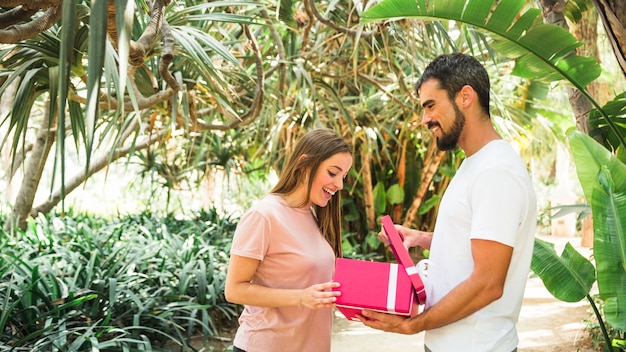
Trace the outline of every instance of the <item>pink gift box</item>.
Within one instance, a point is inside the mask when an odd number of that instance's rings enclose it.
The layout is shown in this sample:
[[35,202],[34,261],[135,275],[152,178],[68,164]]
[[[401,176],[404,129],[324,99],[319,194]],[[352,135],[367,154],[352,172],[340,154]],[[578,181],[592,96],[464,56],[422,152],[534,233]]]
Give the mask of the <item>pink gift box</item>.
[[411,281],[402,266],[398,264],[365,261],[352,259],[338,258],[336,262],[334,281],[341,283],[341,287],[333,289],[341,291],[341,295],[337,297],[336,306],[348,319],[356,320],[355,315],[366,309],[402,315],[411,315],[416,302],[416,298]]
[[362,309],[367,309],[389,313],[408,316],[416,314],[417,310],[416,305],[425,303],[425,290],[420,275],[403,243],[400,235],[396,230],[390,217],[385,215],[381,220],[385,232],[390,238],[392,250],[399,264],[365,261],[361,260],[338,258],[336,262],[334,281],[341,283],[341,287],[333,289],[341,292],[341,295],[337,297],[336,306],[347,318],[353,320],[355,315],[360,313]]

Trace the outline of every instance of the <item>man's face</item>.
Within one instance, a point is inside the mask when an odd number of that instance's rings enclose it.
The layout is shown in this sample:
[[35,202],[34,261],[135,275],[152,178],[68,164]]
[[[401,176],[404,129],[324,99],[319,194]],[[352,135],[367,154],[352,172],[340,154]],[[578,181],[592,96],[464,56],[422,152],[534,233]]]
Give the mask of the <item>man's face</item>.
[[437,145],[440,150],[451,150],[456,148],[465,124],[465,115],[459,108],[456,102],[450,100],[445,90],[440,88],[438,81],[432,79],[423,83],[419,90],[419,94],[423,109],[422,123],[426,125],[433,133],[437,141]]

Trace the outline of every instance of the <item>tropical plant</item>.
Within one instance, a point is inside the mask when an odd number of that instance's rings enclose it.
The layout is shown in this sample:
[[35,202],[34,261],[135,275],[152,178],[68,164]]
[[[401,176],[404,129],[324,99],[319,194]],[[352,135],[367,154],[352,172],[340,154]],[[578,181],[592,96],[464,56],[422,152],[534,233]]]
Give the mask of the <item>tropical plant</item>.
[[[207,131],[216,131],[215,136],[223,137],[222,131],[250,123],[259,116],[263,100],[263,67],[258,46],[247,25],[256,23],[254,17],[261,3],[254,1],[222,1],[205,4],[129,1],[105,2],[59,1],[53,5],[53,14],[64,13],[59,23],[52,19],[44,26],[38,25],[36,4],[28,12],[12,5],[10,10],[0,9],[0,17],[7,19],[0,26],[0,40],[13,44],[0,47],[0,94],[15,91],[8,115],[2,118],[7,134],[0,139],[2,145],[9,144],[11,155],[10,177],[24,164],[24,181],[13,205],[13,221],[8,223],[24,230],[28,217],[48,212],[89,177],[117,159],[145,150],[149,170],[154,156],[164,152],[165,167],[159,170],[167,183],[180,184],[180,174],[193,169],[210,170],[206,150],[195,146],[206,140]],[[43,173],[49,153],[55,150],[55,189],[43,204],[33,205],[34,197]],[[72,135],[77,151],[81,152],[82,169],[70,179],[66,175],[66,139]],[[173,146],[178,147],[176,164],[169,158]],[[33,130],[42,143],[30,143]],[[12,32],[29,35],[17,39]],[[44,115],[34,113],[43,106]],[[143,11],[134,12],[135,4]]]
[[74,213],[70,210],[65,218],[53,214],[47,218],[41,216],[31,221],[28,230],[9,237],[3,231],[0,246],[3,254],[0,260],[0,274],[3,283],[0,287],[0,341],[14,350],[50,351],[55,349],[77,351],[163,350],[165,343],[188,349],[192,340],[199,338],[205,341],[233,322],[240,308],[224,300],[223,291],[230,241],[237,219],[229,216],[219,216],[215,210],[195,214],[189,219],[176,218],[169,214],[161,216],[151,213],[134,214],[119,218],[109,219]]
[[[546,287],[556,298],[568,302],[576,302],[586,297],[592,307],[597,318],[606,346],[621,347],[625,349],[624,341],[626,336],[617,337],[611,341],[605,321],[623,335],[626,330],[626,321],[623,317],[626,313],[626,241],[626,218],[620,215],[626,211],[626,165],[590,137],[579,132],[570,132],[569,140],[577,171],[586,196],[590,200],[594,224],[594,259],[596,266],[588,259],[583,257],[568,243],[560,257],[555,252],[554,245],[536,238],[532,264],[532,270],[541,277]],[[592,285],[596,280],[596,271],[600,299],[602,300],[604,317],[591,294]]]

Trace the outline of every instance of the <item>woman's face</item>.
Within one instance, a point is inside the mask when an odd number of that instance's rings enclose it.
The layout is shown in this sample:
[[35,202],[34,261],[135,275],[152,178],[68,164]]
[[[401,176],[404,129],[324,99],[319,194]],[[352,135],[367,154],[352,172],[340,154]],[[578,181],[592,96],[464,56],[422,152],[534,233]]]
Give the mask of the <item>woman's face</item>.
[[342,152],[334,155],[322,162],[314,175],[309,197],[311,203],[321,207],[325,207],[334,195],[343,188],[343,182],[352,164],[352,156],[346,152]]

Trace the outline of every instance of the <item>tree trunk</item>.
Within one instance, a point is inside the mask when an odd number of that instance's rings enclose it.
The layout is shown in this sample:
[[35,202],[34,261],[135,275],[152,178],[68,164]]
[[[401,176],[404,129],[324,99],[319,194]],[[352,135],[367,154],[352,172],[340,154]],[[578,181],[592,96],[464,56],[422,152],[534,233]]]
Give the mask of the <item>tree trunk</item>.
[[[598,62],[601,62],[601,59],[598,48],[598,13],[590,10],[583,13],[581,20],[574,23],[570,23],[571,33],[584,44],[576,49],[578,55],[591,57],[595,57]],[[601,88],[598,80],[592,81],[587,88],[587,90],[591,96],[602,105],[614,97],[608,95],[611,90],[605,86]]]
[[594,5],[601,19],[609,41],[614,52],[616,58],[622,70],[623,75],[626,76],[626,2],[623,0],[593,0]]
[[420,186],[410,208],[407,212],[403,225],[409,227],[415,222],[415,218],[420,205],[422,204],[428,189],[439,166],[446,152],[441,151],[436,148],[434,139],[432,139],[430,144],[427,158],[425,160],[420,182]]
[[[14,226],[22,231],[26,229],[28,215],[32,207],[39,183],[50,151],[55,140],[56,132],[56,127],[58,116],[56,111],[54,111],[52,120],[49,126],[42,126],[37,136],[35,144],[25,165],[24,176],[20,189],[16,198],[10,219],[4,228],[8,231]],[[46,105],[46,111],[43,116],[49,116],[49,112],[50,102],[48,101]]]
[[[588,99],[576,89],[568,86],[567,91],[576,122],[577,130],[589,135],[590,127],[588,118],[589,112],[592,106]],[[540,0],[539,2],[542,8],[544,20],[547,23],[559,26],[569,31],[569,28],[564,15],[563,10],[567,2],[566,0]],[[592,40],[596,41],[596,38],[585,38],[585,40]]]
[[369,139],[365,134],[361,148],[361,160],[362,166],[360,171],[363,175],[364,195],[363,193],[367,227],[368,231],[373,230],[376,226],[375,212],[371,170],[371,163],[369,147]]
[[[400,154],[400,158],[397,167],[397,171],[398,183],[401,188],[404,189],[405,182],[406,178],[406,160],[407,140],[402,141],[402,148]],[[398,204],[393,207],[392,218],[395,224],[401,221],[403,211],[404,207],[404,201],[403,203]]]
[[[3,170],[0,174],[4,179],[5,177],[8,186],[4,189],[7,195],[10,194],[10,181],[16,169],[15,165],[21,165],[21,158],[18,157],[12,154],[11,150],[12,140],[9,136],[9,126],[6,124],[0,124],[0,136],[6,136],[6,140],[0,148],[1,161]],[[19,86],[19,80],[15,80],[6,89],[4,94],[0,97],[0,117],[8,116],[12,108],[17,90]],[[12,159],[16,159],[14,164]],[[15,154],[21,154],[21,151]],[[0,85],[4,83],[1,81]]]

